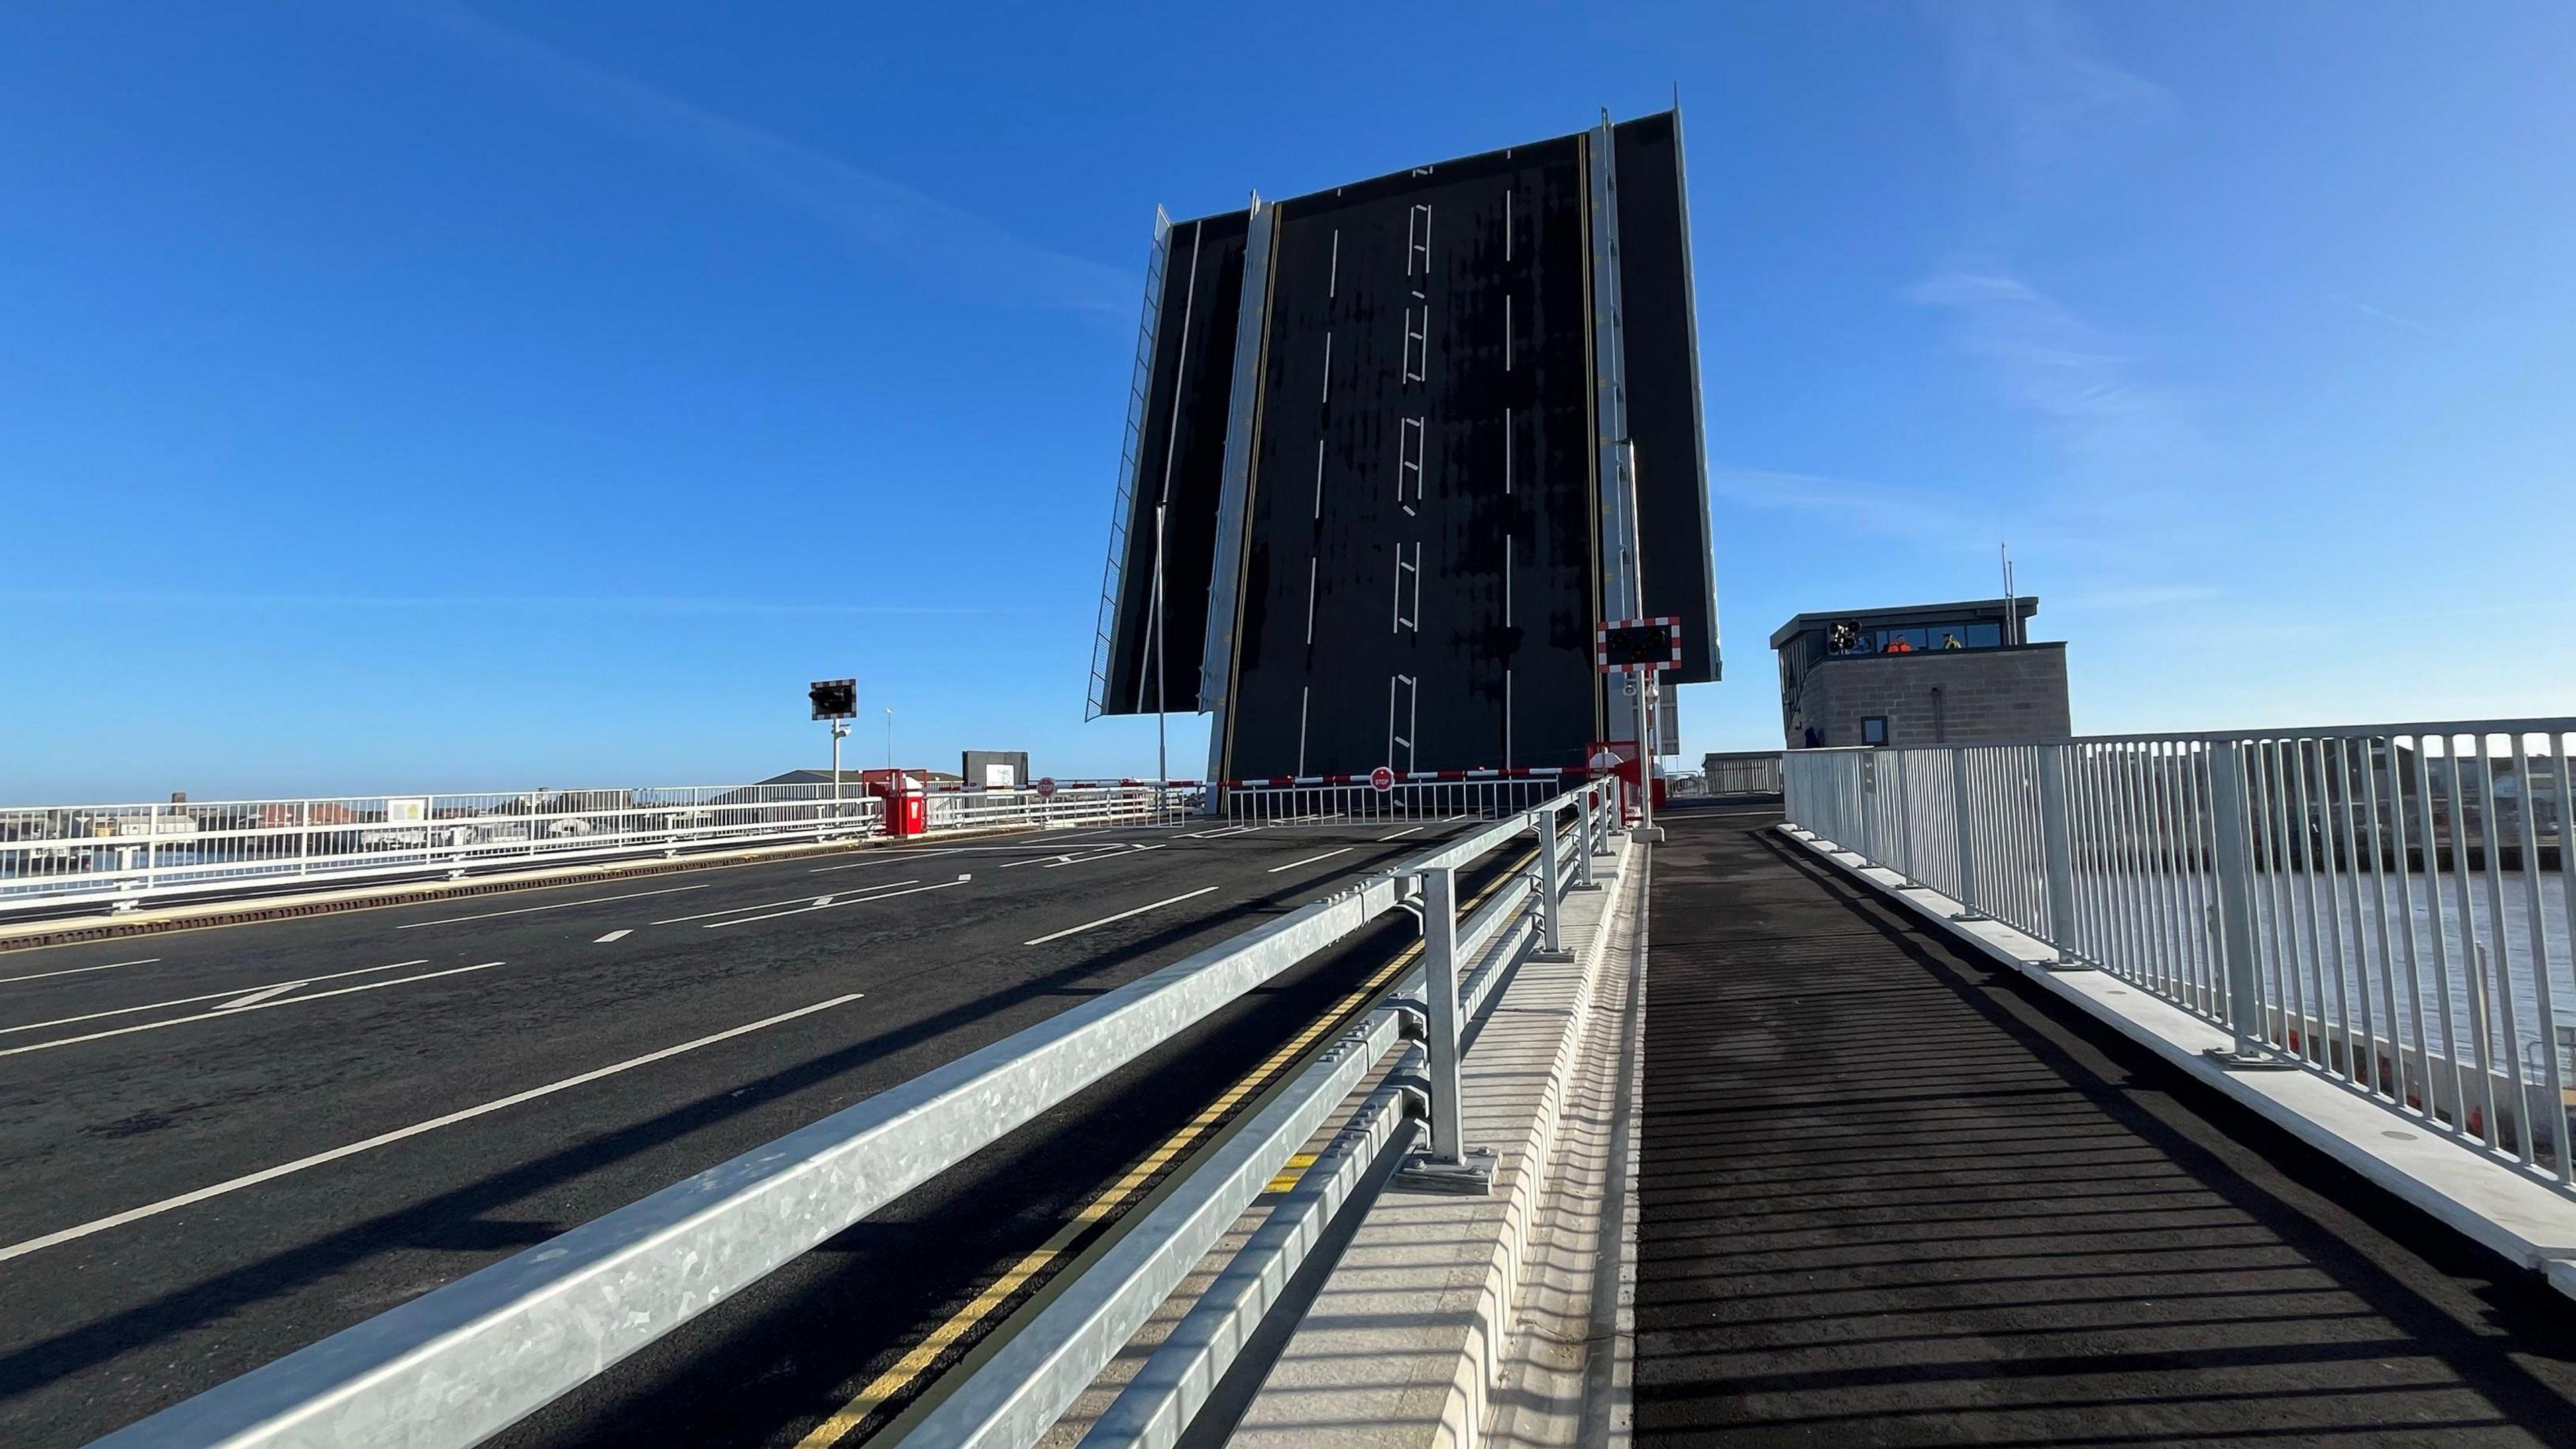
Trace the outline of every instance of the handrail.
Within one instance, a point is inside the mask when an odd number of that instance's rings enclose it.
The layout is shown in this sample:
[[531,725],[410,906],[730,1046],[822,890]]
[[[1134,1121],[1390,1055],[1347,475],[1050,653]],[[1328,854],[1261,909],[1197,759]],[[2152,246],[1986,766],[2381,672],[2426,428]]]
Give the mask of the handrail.
[[[99,1449],[312,1449],[357,1443],[439,1449],[475,1444],[577,1386],[1307,958],[1348,939],[1408,901],[1407,880],[1456,870],[1531,828],[1525,816],[1489,828],[1261,925],[241,1376],[97,1441]],[[1596,819],[1598,786],[1584,785],[1541,807],[1549,822],[1570,805]]]

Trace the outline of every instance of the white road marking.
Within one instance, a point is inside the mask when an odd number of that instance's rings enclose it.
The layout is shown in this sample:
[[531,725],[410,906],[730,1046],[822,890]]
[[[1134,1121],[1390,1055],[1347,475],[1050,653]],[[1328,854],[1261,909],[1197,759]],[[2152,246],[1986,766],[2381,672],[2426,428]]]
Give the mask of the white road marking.
[[585,905],[615,902],[665,894],[709,889],[709,883],[674,887],[507,910],[405,924],[396,928],[403,930],[577,907]]
[[631,934],[631,928],[623,928],[605,934],[595,939],[594,944],[611,943]]
[[1034,946],[1084,932],[1211,892],[1219,887],[1209,886],[1106,917],[1024,942],[1025,946]]
[[1418,832],[1425,827],[1417,825],[1384,837],[1379,838],[1380,843],[1396,840]]
[[134,965],[158,963],[162,958],[142,958],[137,960],[58,970],[4,978],[0,978],[0,984],[46,979],[66,975],[100,971]]
[[[1050,863],[1045,868],[1056,868],[1061,865],[1086,863],[1090,861],[1117,856],[1118,851],[1096,853],[1076,859],[1070,857]],[[1131,844],[1124,853],[1129,856],[1135,853],[1140,853],[1167,848],[1162,844],[1146,845],[1142,844]]]
[[828,873],[879,865],[899,864],[903,861],[956,853],[960,847],[920,850],[888,850],[883,852],[881,858],[810,869],[808,873]]
[[[701,929],[712,929],[773,919],[832,907],[870,903],[899,896],[950,888],[970,881],[972,876],[962,876],[953,881],[901,890],[882,890],[876,894],[855,896],[837,901],[828,896],[815,903],[761,915],[707,922]],[[910,882],[890,883],[903,886]]]
[[1181,838],[1194,838],[1211,839],[1228,835],[1247,832],[1255,827],[1235,825],[1205,831],[1188,833]]
[[1265,873],[1277,873],[1330,859],[1342,854],[1349,853],[1357,847],[1345,847],[1314,856],[1269,868]]
[[299,989],[308,983],[299,981],[284,983],[255,991],[221,1003],[212,1010],[219,1012],[226,1012],[238,1010],[278,997]]
[[129,1026],[0,1050],[0,1057],[10,1056],[275,1007],[301,1004],[326,998],[492,968],[506,963],[493,961],[385,981],[368,983],[300,996],[258,1002],[231,1010],[219,1010]]
[[1106,851],[1097,851],[1092,855],[1079,857],[1075,854],[1045,855],[1031,856],[1025,859],[1000,864],[997,869],[1007,869],[1030,864],[1060,864],[1074,861],[1078,858],[1100,858],[1098,856],[1123,853],[1117,847]]
[[1,1248],[1,1262],[102,1231],[187,1206],[617,1074],[854,1001],[864,994],[851,993],[722,1031],[278,1165]]
[[244,991],[261,991],[273,986],[291,988],[328,980],[428,964],[427,958],[305,977],[283,982],[266,983],[259,987],[237,986],[224,990],[123,1008],[117,1008],[16,1026],[0,1028],[1,1035],[71,1024],[114,1016],[240,996]]
[[[708,920],[721,916],[792,906],[818,906],[832,903],[837,898],[832,893],[749,904],[685,916],[651,921],[650,925],[678,924]],[[901,886],[916,884],[915,880],[908,879],[853,888],[854,892],[885,890]]]

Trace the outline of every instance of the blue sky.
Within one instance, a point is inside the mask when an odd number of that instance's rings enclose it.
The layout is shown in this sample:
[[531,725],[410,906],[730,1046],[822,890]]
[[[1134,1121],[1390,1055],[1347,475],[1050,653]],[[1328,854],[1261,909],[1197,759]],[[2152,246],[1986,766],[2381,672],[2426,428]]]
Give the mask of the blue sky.
[[[1080,718],[1151,208],[1189,215],[1316,187],[1684,102],[1727,681],[1684,693],[1687,751],[1778,743],[1770,628],[1799,610],[1994,593],[1999,538],[2069,654],[2081,731],[2564,713],[2576,678],[2576,8],[2549,4],[1968,4],[1619,7],[1247,8],[23,3],[0,17],[0,799],[731,781],[822,758],[802,683],[842,672],[862,679],[857,758],[880,758],[886,705],[907,759],[942,764],[960,747],[1023,748],[1059,776],[1151,769],[1151,724]],[[1204,725],[1173,724],[1178,773],[1196,773]]]

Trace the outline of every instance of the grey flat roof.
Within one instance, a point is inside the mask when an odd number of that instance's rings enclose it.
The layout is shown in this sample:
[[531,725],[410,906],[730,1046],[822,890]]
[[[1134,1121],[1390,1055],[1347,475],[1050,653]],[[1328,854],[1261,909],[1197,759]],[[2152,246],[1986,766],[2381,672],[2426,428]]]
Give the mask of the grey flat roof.
[[2037,612],[2037,595],[2020,595],[2009,601],[2003,598],[1942,602],[1888,607],[1805,612],[1795,616],[1770,635],[1769,646],[1776,650],[1800,632],[1842,621],[1854,621],[1874,627],[1903,627],[1914,623],[1983,617],[2003,618],[2009,603],[2019,618],[2027,620]]

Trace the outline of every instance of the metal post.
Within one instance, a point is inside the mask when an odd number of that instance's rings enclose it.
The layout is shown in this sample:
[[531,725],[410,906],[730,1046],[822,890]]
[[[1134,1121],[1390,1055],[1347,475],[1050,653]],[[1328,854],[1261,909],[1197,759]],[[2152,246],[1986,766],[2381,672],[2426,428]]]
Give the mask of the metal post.
[[2071,837],[2068,817],[2063,746],[2040,745],[2037,752],[2050,940],[2058,949],[2058,965],[2079,965],[2070,946],[2076,917],[2071,862]]
[[1578,892],[1597,889],[1598,885],[1594,878],[1593,857],[1596,847],[1596,822],[1592,811],[1593,789],[1588,784],[1576,809],[1578,836],[1575,862],[1576,876],[1572,889]]
[[1640,822],[1636,839],[1650,843],[1661,842],[1662,831],[1654,823],[1652,789],[1655,748],[1653,730],[1655,711],[1653,701],[1655,674],[1651,668],[1631,673],[1637,687],[1638,709],[1637,739],[1640,806]]
[[1965,921],[1986,919],[1975,906],[1976,888],[1973,855],[1973,844],[1965,750],[1954,745],[1950,748],[1953,803],[1961,909],[1952,919]]
[[1533,959],[1545,961],[1570,961],[1573,957],[1561,945],[1559,918],[1563,896],[1556,810],[1553,806],[1531,814],[1538,831],[1541,868],[1540,885],[1542,896],[1541,939]]
[[[1167,711],[1164,660],[1163,598],[1164,572],[1165,504],[1158,503],[1156,508],[1152,622],[1155,653],[1157,740],[1156,824],[1164,823],[1167,783],[1169,778],[1167,748]],[[1190,284],[1194,290],[1196,275],[1194,268]],[[1177,408],[1173,425],[1178,428]]]
[[2257,983],[2253,905],[2254,884],[2241,747],[2232,743],[2218,745],[2210,752],[2221,945],[2227,982],[2227,1014],[2234,1041],[2230,1049],[2210,1049],[2209,1056],[2228,1065],[2251,1068],[2290,1068],[2297,1064],[2270,1052]]
[[1897,841],[1895,854],[1885,863],[1909,883],[1919,881],[1919,874],[1914,868],[1910,814],[1908,751],[1901,747],[1887,751],[1894,767],[1897,802]]
[[1420,875],[1430,1141],[1398,1174],[1399,1183],[1408,1186],[1479,1195],[1489,1191],[1495,1159],[1490,1149],[1475,1154],[1464,1150],[1460,1087],[1460,1021],[1455,871],[1450,867],[1426,870]]

